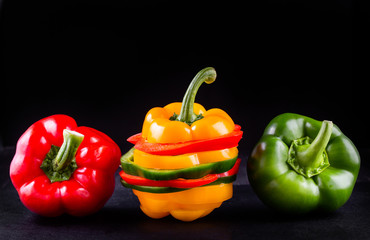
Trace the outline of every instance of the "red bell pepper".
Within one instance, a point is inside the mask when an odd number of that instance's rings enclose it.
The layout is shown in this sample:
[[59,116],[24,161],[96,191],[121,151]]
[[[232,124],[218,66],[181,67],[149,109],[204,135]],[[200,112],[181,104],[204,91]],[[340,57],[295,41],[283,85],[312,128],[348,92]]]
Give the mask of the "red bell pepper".
[[239,125],[235,124],[235,128],[233,132],[220,137],[210,139],[198,140],[191,141],[179,143],[172,143],[168,144],[162,143],[150,143],[146,141],[146,139],[142,138],[141,133],[134,135],[127,139],[128,142],[135,144],[135,149],[148,153],[156,155],[177,155],[195,152],[207,151],[218,150],[237,146],[243,134]]
[[120,163],[120,150],[116,143],[103,133],[88,127],[78,127],[74,119],[65,115],[54,115],[38,121],[28,128],[18,141],[16,152],[10,166],[10,176],[13,184],[16,189],[23,204],[33,212],[46,216],[56,216],[66,213],[77,216],[87,215],[100,210],[111,196],[114,190],[115,183],[114,174]]

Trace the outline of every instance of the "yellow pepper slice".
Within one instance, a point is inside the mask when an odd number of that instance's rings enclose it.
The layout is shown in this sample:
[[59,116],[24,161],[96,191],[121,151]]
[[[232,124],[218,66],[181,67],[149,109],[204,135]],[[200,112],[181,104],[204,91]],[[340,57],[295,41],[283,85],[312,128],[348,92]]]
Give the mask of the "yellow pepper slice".
[[151,218],[161,218],[170,214],[177,219],[184,221],[192,221],[196,219],[207,215],[222,204],[222,202],[231,198],[233,194],[232,182],[228,184],[224,184],[201,187],[194,188],[179,192],[158,194],[154,193],[142,192],[137,190],[133,190],[134,193],[138,198],[141,204],[142,211]]
[[143,167],[149,168],[164,169],[177,169],[186,168],[201,164],[222,161],[237,157],[238,153],[238,149],[236,147],[220,150],[199,152],[180,155],[172,156],[153,155],[136,149],[134,151],[134,155],[135,163]]

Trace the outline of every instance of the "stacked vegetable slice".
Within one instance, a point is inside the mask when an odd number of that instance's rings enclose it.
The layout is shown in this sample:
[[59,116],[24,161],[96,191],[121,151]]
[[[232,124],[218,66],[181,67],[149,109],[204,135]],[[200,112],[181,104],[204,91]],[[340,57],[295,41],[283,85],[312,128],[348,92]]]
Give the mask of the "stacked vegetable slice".
[[139,197],[141,204],[141,209],[149,216],[153,218],[160,218],[170,214],[179,219],[185,221],[190,221],[208,214],[215,208],[220,206],[222,202],[232,197],[232,182],[235,181],[241,160],[238,157],[238,151],[236,147],[241,138],[243,133],[239,125],[235,125],[234,131],[221,137],[170,144],[150,143],[143,138],[138,134],[129,138],[128,141],[136,145],[121,158],[121,164],[122,170],[120,173],[122,184],[126,187],[134,189],[134,193]]
[[205,68],[196,75],[188,87],[182,102],[171,103],[162,108],[154,107],[146,114],[141,133],[131,137],[127,140],[136,145],[129,152],[122,156],[121,161],[122,170],[120,174],[122,183],[125,187],[132,188],[135,195],[139,198],[143,212],[153,218],[161,218],[170,214],[176,218],[185,221],[191,221],[207,215],[222,204],[222,202],[232,197],[233,190],[232,183],[236,178],[240,162],[237,146],[243,134],[240,126],[235,124],[229,115],[221,109],[214,108],[207,111],[202,105],[194,102],[197,91],[203,82],[212,83],[216,77],[216,71],[212,68]]

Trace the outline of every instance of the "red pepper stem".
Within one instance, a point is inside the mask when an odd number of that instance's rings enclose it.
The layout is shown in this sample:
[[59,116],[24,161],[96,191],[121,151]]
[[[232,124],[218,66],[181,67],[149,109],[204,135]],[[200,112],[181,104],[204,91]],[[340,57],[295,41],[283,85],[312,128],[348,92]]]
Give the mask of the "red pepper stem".
[[175,119],[178,121],[184,122],[190,125],[192,123],[197,120],[198,116],[195,114],[193,109],[194,105],[195,98],[198,90],[202,83],[205,82],[209,84],[214,82],[216,78],[216,73],[215,69],[211,67],[207,67],[198,72],[196,76],[194,77],[187,90],[184,96],[182,103],[181,111],[177,118]]
[[81,134],[75,131],[64,129],[63,131],[63,135],[64,141],[57,154],[57,155],[53,161],[53,168],[55,171],[59,171],[65,169],[72,161],[75,157],[77,150],[84,138],[84,135]]

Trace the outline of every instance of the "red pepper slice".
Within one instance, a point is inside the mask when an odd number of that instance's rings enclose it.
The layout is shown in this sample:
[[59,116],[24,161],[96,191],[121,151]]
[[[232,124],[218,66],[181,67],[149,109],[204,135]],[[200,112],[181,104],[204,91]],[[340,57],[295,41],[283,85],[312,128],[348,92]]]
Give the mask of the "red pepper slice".
[[127,141],[133,144],[135,144],[140,141],[142,137],[142,133],[138,133],[128,138]]
[[233,132],[230,133],[223,136],[211,139],[197,140],[179,143],[164,144],[162,143],[149,143],[145,139],[141,137],[141,133],[134,135],[126,140],[135,145],[135,149],[148,153],[156,155],[177,155],[195,152],[208,151],[217,150],[234,147],[238,145],[238,143],[242,137],[243,131],[239,130],[242,128],[239,125],[235,124],[235,128]]
[[217,180],[218,179],[217,174],[209,174],[201,178],[197,179],[183,179],[165,180],[155,181],[157,180],[152,180],[137,176],[130,175],[126,173],[123,170],[119,173],[123,180],[129,184],[134,185],[146,186],[161,187],[187,188],[191,188],[198,187],[208,184]]
[[236,175],[238,172],[241,161],[241,160],[242,159],[238,158],[235,163],[233,167],[228,171],[223,173],[217,174],[218,179],[219,178],[231,176]]

